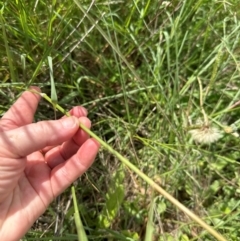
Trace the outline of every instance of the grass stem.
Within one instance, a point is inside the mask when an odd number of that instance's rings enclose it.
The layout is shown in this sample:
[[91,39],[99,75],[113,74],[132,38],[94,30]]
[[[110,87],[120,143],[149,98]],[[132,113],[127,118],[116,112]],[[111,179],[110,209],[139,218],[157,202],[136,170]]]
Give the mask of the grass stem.
[[[82,124],[80,124],[80,128],[82,129],[92,137],[98,141],[103,147],[115,156],[123,163],[129,168],[133,171],[145,181],[153,188],[156,190],[163,196],[182,211],[186,214],[194,221],[220,241],[227,241],[224,237],[210,226],[186,207],[171,195],[167,192],[150,178],[145,174],[141,171],[127,159],[105,142],[90,130]],[[57,104],[56,107],[58,110],[68,117],[71,116],[69,112],[65,111],[61,106]],[[39,93],[45,100],[52,104],[52,101],[50,97],[49,97],[44,93]],[[36,93],[37,91],[33,90],[29,90]]]

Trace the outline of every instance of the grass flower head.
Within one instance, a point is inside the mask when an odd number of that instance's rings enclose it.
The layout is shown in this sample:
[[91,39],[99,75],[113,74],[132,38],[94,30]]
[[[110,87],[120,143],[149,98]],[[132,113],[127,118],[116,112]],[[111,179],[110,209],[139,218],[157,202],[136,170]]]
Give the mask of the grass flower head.
[[208,125],[203,125],[203,126],[197,129],[193,129],[188,132],[191,134],[193,140],[199,143],[204,144],[210,144],[215,142],[219,140],[222,136],[222,134],[218,128]]

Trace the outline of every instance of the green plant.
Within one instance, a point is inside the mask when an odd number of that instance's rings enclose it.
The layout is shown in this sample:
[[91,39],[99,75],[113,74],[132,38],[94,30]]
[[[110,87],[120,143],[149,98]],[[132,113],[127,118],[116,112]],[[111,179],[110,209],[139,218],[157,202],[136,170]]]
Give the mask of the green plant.
[[[0,115],[4,114],[20,93],[31,85],[37,85],[50,97],[52,86],[48,71],[52,69],[58,98],[57,103],[67,111],[75,105],[83,105],[88,109],[93,132],[114,149],[129,159],[138,169],[146,174],[180,202],[195,213],[229,240],[236,240],[240,237],[239,230],[239,144],[239,63],[239,9],[237,0],[223,1],[190,0],[186,1],[140,1],[136,0],[116,1],[38,1],[28,2],[19,0],[2,2],[1,19],[3,43],[0,47],[0,99]],[[75,191],[84,229],[89,240],[143,240],[149,232],[154,240],[216,240],[207,233],[163,197],[156,194],[130,169],[119,164],[118,160],[106,150],[102,149],[93,167],[75,183]],[[77,234],[73,219],[74,209],[70,199],[71,193],[69,189],[63,194],[60,207],[62,211],[59,237],[54,236],[52,225],[55,220],[56,203],[52,204],[47,211],[26,235],[25,240],[77,240]],[[204,122],[203,107],[211,127],[216,125],[223,137],[209,145],[193,142],[188,130],[204,128],[203,123],[196,126],[196,122],[200,117]],[[41,101],[34,121],[53,119],[55,114],[51,104]],[[116,198],[112,208],[108,197],[114,195],[113,188],[124,190],[124,198]],[[110,209],[114,214],[107,217],[109,222],[106,227],[100,226],[99,217],[103,217]],[[124,175],[124,181],[120,186],[113,180],[121,180]],[[63,114],[56,109],[56,118],[60,118]],[[49,66],[48,56],[51,56],[52,67]],[[202,85],[202,98],[199,84],[199,79]],[[123,176],[117,178],[119,171]]]

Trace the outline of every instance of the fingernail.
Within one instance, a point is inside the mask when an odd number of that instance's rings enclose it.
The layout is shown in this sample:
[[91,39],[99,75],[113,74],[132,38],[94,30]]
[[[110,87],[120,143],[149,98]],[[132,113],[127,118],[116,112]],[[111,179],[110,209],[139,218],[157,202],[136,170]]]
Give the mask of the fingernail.
[[63,119],[62,120],[62,124],[64,128],[69,129],[75,128],[77,124],[76,119],[72,117],[68,117]]

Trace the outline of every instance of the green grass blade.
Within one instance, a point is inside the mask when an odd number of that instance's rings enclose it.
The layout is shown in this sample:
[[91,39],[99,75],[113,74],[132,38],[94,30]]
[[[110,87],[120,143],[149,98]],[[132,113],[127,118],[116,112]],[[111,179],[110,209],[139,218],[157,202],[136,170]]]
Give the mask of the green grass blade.
[[113,42],[107,35],[104,31],[94,20],[86,11],[82,6],[78,0],[74,0],[75,3],[84,14],[88,18],[90,22],[94,25],[96,24],[96,27],[97,29],[101,34],[104,38],[114,50],[122,60],[127,66],[137,80],[141,81],[143,84],[144,82],[137,73],[131,65],[119,50],[115,44]]
[[23,70],[23,79],[26,80],[26,54],[22,54],[21,57],[21,62]]
[[153,198],[151,202],[150,207],[148,214],[148,219],[147,224],[145,237],[144,241],[150,241],[154,240],[154,223],[153,225],[154,221],[153,220],[154,216],[154,212],[155,200],[157,199]]
[[78,237],[78,241],[88,241],[88,239],[83,226],[80,216],[78,208],[76,196],[75,191],[75,189],[73,185],[71,189],[72,193],[73,200],[74,206],[74,217],[77,230]]
[[55,84],[53,74],[53,68],[52,61],[52,57],[48,56],[48,61],[50,73],[51,90],[51,99],[54,105],[58,103],[58,98],[57,96]]
[[6,32],[5,23],[6,22],[3,16],[4,8],[3,6],[0,12],[0,20],[2,28],[3,38],[6,51],[8,60],[8,62],[10,70],[11,78],[12,82],[16,82],[16,77],[14,69],[13,61],[12,61],[13,59],[11,55],[11,52],[8,44],[8,40]]

